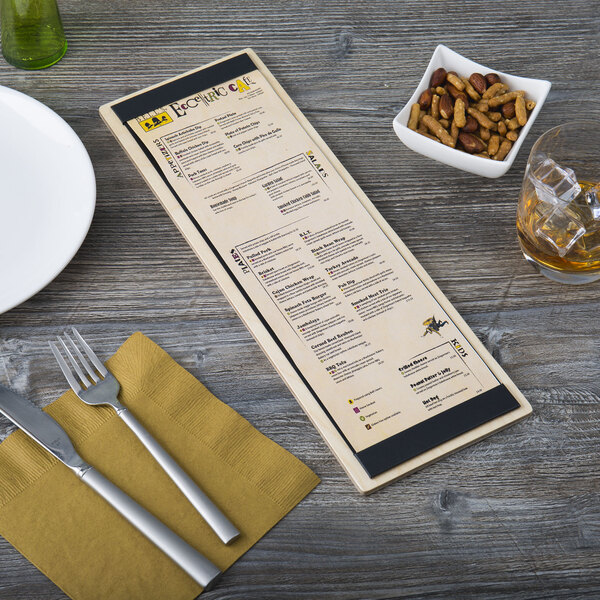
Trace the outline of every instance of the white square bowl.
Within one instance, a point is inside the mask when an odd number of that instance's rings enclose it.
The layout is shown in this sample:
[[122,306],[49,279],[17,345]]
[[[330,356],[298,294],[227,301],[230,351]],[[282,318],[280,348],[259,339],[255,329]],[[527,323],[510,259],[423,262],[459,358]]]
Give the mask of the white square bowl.
[[[514,76],[482,65],[466,58],[443,45],[438,45],[418,86],[409,101],[394,119],[393,126],[397,135],[406,146],[418,153],[440,162],[468,172],[490,178],[497,178],[505,174],[511,166],[525,138],[542,107],[551,87],[550,81]],[[499,75],[503,83],[507,84],[510,90],[525,90],[527,100],[534,100],[536,104],[526,124],[521,130],[517,139],[505,159],[501,161],[471,155],[463,151],[449,147],[441,143],[428,138],[410,129],[407,125],[412,105],[417,102],[422,92],[428,88],[432,73],[441,66],[448,71],[456,71],[459,75],[469,77],[474,71],[484,75],[493,72]]]

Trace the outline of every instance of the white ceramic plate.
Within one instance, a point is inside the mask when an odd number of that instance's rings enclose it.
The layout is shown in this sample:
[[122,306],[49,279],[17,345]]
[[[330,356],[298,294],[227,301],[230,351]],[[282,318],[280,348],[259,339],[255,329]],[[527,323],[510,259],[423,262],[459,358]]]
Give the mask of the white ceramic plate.
[[[496,178],[505,174],[511,166],[523,142],[541,109],[551,87],[550,81],[520,77],[508,74],[493,68],[487,67],[466,58],[443,45],[438,45],[435,50],[421,81],[407,104],[394,119],[393,126],[396,133],[404,144],[416,152],[462,170],[490,178]],[[485,74],[492,72],[499,74],[502,81],[508,85],[510,90],[525,90],[527,99],[536,100],[536,105],[504,161],[496,161],[486,158],[470,155],[463,151],[451,148],[409,129],[407,125],[411,107],[429,85],[431,75],[438,67],[444,67],[447,71],[454,70],[460,75],[467,76],[474,72]]]
[[29,96],[0,85],[0,313],[7,311],[34,295],[56,277],[72,259],[82,243],[90,226],[95,206],[96,187],[93,168],[85,147],[70,126],[52,110]]

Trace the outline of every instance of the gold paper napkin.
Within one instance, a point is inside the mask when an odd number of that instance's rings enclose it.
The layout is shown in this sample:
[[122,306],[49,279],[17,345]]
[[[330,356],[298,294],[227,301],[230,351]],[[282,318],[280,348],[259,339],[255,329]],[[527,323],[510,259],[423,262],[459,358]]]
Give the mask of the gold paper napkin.
[[[246,420],[210,393],[204,386],[147,337],[138,332],[129,338],[106,364],[120,382],[122,401],[242,532],[240,538],[227,547],[222,543],[112,409],[87,406],[69,391],[45,409],[64,427],[82,457],[224,571],[228,568],[318,484],[319,479],[306,465],[255,429]],[[18,430],[0,444],[0,534],[70,596],[78,600],[192,600],[202,588],[62,464]]]

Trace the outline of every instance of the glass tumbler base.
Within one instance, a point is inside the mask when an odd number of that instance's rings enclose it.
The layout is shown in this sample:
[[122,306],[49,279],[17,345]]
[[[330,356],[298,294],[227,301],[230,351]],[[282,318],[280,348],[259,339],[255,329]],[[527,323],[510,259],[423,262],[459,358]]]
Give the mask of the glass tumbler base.
[[531,257],[526,252],[522,251],[524,258],[535,270],[549,279],[564,284],[575,285],[589,283],[600,279],[600,271],[588,272],[576,272],[562,271],[550,268],[545,265],[541,264]]

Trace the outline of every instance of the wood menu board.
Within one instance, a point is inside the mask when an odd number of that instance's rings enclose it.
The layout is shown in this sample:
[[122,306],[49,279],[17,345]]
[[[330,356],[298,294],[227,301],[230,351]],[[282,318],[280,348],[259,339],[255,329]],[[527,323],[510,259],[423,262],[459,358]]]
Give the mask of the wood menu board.
[[325,144],[255,53],[249,49],[103,106],[101,116],[264,351],[360,492],[368,493],[526,416],[532,408]]

